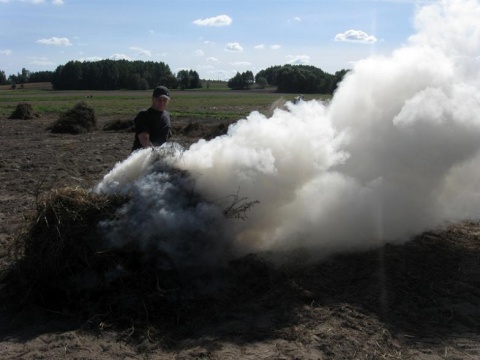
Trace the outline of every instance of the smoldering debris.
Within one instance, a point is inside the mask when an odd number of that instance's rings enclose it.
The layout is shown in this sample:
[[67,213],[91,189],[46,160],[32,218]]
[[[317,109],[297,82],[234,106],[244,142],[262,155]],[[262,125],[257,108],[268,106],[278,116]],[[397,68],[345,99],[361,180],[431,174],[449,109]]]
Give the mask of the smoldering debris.
[[2,278],[3,295],[22,299],[16,305],[20,307],[34,305],[57,311],[63,311],[90,316],[95,313],[108,311],[113,316],[122,318],[134,314],[143,319],[146,306],[148,313],[153,314],[163,302],[180,301],[185,298],[217,293],[223,284],[219,277],[233,258],[230,239],[224,231],[226,223],[232,219],[245,217],[245,213],[251,205],[242,198],[234,197],[228,200],[226,208],[206,201],[195,191],[194,183],[186,171],[172,168],[157,155],[144,174],[134,183],[127,194],[107,193],[75,188],[56,189],[39,196],[36,209],[31,216],[29,227],[17,240],[17,260]]

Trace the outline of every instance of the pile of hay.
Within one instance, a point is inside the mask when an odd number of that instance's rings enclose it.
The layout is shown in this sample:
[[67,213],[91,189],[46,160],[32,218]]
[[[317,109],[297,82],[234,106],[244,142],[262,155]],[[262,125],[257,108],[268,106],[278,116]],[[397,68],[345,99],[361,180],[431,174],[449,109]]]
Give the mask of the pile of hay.
[[200,134],[204,131],[203,126],[198,122],[191,122],[186,126],[184,127],[182,131],[183,135]]
[[133,120],[114,120],[107,122],[103,127],[104,132],[105,131],[117,131],[130,132],[134,132],[135,128]]
[[[108,267],[116,268],[115,254],[105,251],[101,235],[97,228],[98,220],[113,218],[116,210],[127,200],[121,197],[94,194],[82,189],[65,188],[51,191],[38,200],[36,213],[31,220],[30,228],[17,239],[17,261],[7,274],[5,282],[7,285],[6,292],[14,296],[22,295],[17,299],[19,305],[26,306],[34,304],[58,311],[67,307],[74,309],[84,306],[86,302],[94,301],[96,296],[109,286],[103,278]],[[90,288],[96,291],[85,291]]]
[[97,120],[94,109],[89,106],[86,102],[80,100],[73,108],[69,110],[64,114],[53,124],[48,129],[53,133],[62,133],[79,134],[89,132],[96,129],[97,125]]
[[198,122],[191,122],[183,128],[178,129],[178,128],[174,129],[174,132],[178,132],[183,135],[192,138],[203,138],[207,140],[210,140],[218,136],[226,134],[228,130],[228,126],[226,124],[222,123],[217,124],[213,125],[212,124],[208,125],[204,125]]
[[216,137],[221,136],[227,134],[228,130],[228,126],[223,123],[220,123],[209,132],[206,136],[206,140],[210,140]]
[[[113,247],[107,243],[105,237],[98,225],[102,221],[114,219],[118,209],[127,202],[129,198],[116,195],[97,194],[80,188],[64,188],[51,191],[41,196],[37,201],[37,208],[31,219],[29,227],[17,240],[16,262],[5,272],[1,283],[5,284],[2,292],[7,298],[14,299],[15,306],[26,307],[39,306],[55,312],[62,312],[66,310],[71,314],[75,313],[82,317],[89,317],[102,313],[109,320],[134,319],[140,323],[169,313],[168,306],[162,306],[184,296],[184,291],[192,291],[191,280],[184,278],[172,259],[158,249],[152,248],[145,252],[134,239],[121,247]],[[227,217],[238,218],[253,205],[236,196],[225,213]]]
[[[89,318],[102,314],[102,321],[133,321],[143,323],[159,318],[163,320],[172,314],[172,304],[191,304],[192,293],[198,290],[205,294],[204,281],[214,275],[204,269],[184,269],[161,247],[152,242],[147,248],[133,232],[119,242],[112,243],[111,233],[103,224],[113,220],[125,221],[124,207],[130,200],[129,196],[96,193],[80,188],[67,188],[51,190],[37,197],[36,206],[29,219],[28,226],[16,241],[16,261],[0,275],[1,295],[13,300],[10,304],[15,308],[41,307],[57,313],[66,312]],[[234,219],[244,219],[247,213],[257,202],[242,198],[238,194],[226,199],[224,217]],[[187,205],[196,208],[203,198],[191,192],[190,186],[186,186],[188,192]],[[188,173],[175,169],[170,169],[182,184]],[[201,248],[203,243],[199,242],[196,246]],[[207,244],[206,251],[212,250]]]
[[32,107],[29,103],[21,103],[17,104],[16,108],[9,117],[9,119],[19,119],[24,120],[33,119],[38,117],[40,116],[36,113],[35,113]]
[[75,314],[83,318],[104,314],[104,319],[120,321],[133,318],[142,323],[150,313],[154,314],[160,302],[164,300],[165,292],[171,290],[167,285],[178,286],[175,278],[171,271],[158,270],[158,259],[160,255],[153,252],[146,254],[132,243],[122,248],[112,248],[106,245],[98,225],[100,221],[114,218],[116,212],[128,199],[121,196],[97,194],[78,188],[65,188],[47,193],[39,200],[36,214],[32,220],[30,227],[17,241],[17,260],[11,268],[6,271],[2,279],[4,296],[12,300],[15,307],[26,308],[39,306],[53,312]]

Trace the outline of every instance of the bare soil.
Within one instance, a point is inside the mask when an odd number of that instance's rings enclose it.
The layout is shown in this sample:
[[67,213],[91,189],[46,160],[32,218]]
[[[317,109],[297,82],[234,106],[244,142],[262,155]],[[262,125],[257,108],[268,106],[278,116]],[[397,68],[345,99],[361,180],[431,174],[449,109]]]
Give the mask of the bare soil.
[[[421,234],[403,246],[389,246],[370,252],[339,255],[322,261],[304,264],[300,253],[298,262],[280,266],[272,264],[267,256],[251,255],[230,264],[229,285],[225,292],[209,298],[195,298],[169,310],[161,324],[153,323],[143,328],[106,322],[99,323],[63,312],[55,312],[40,308],[11,312],[6,303],[0,300],[0,358],[5,359],[429,359],[480,359],[480,224],[476,221],[453,224],[444,231],[432,231]],[[112,119],[99,119],[99,130],[79,135],[53,134],[45,130],[56,118],[40,117],[32,120],[0,119],[0,269],[6,269],[14,262],[12,244],[25,225],[25,214],[35,208],[36,196],[42,192],[67,186],[89,188],[96,184],[115,164],[129,155],[133,139],[132,132],[101,130],[103,125]],[[200,137],[210,137],[222,132],[227,124],[205,122],[196,124],[176,118],[174,139],[187,146]]]

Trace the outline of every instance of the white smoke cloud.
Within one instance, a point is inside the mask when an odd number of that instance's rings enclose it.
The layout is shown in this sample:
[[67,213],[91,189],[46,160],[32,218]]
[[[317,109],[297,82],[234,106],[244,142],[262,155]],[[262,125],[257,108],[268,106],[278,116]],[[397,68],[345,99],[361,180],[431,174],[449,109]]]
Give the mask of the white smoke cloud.
[[[424,230],[462,219],[480,218],[480,185],[477,177],[480,164],[480,78],[479,71],[480,35],[480,4],[474,0],[445,0],[420,8],[416,16],[417,34],[411,37],[406,45],[387,57],[371,57],[358,62],[339,87],[330,103],[317,101],[287,102],[287,110],[277,109],[270,118],[255,112],[231,126],[227,134],[209,141],[201,140],[182,152],[172,153],[158,162],[188,173],[189,183],[202,198],[200,215],[177,207],[168,212],[171,224],[149,212],[152,206],[159,216],[165,211],[164,190],[158,189],[160,180],[172,187],[169,176],[156,175],[154,156],[151,150],[137,152],[115,167],[97,187],[96,191],[147,194],[135,197],[127,209],[131,218],[143,219],[143,226],[161,233],[163,228],[178,225],[185,231],[192,224],[204,235],[222,243],[221,248],[232,245],[244,251],[308,249],[322,257],[333,252],[367,249],[387,243],[402,243]],[[261,202],[249,212],[246,221],[221,220],[221,199],[238,192],[243,197]],[[130,226],[110,224],[113,233],[119,236]],[[148,215],[137,217],[132,214],[141,211],[145,204]],[[180,241],[181,234],[176,232],[175,241]]]

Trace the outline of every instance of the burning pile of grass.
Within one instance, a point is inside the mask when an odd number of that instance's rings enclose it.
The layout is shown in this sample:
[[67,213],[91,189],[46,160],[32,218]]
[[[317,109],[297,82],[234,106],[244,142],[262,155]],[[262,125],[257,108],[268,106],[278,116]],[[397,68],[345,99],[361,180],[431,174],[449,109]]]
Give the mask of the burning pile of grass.
[[32,106],[28,103],[21,103],[17,104],[16,108],[12,113],[9,118],[10,119],[15,119],[26,120],[33,119],[39,117],[38,113],[35,113]]
[[33,306],[40,306],[54,312],[65,312],[77,314],[82,317],[90,317],[100,313],[107,319],[133,318],[142,321],[155,307],[168,289],[167,283],[173,287],[177,285],[175,275],[158,269],[158,259],[162,256],[153,252],[146,254],[132,243],[122,248],[112,248],[107,246],[97,225],[100,221],[115,218],[116,211],[129,199],[115,195],[96,194],[79,188],[65,188],[47,193],[38,202],[36,214],[32,221],[29,229],[18,239],[17,250],[17,261],[4,275],[4,295],[14,300],[16,305],[26,308]]
[[[17,239],[16,261],[4,274],[2,281],[4,287],[2,291],[7,298],[14,299],[15,306],[26,308],[33,306],[40,306],[54,312],[62,312],[66,310],[71,314],[77,314],[82,317],[91,317],[97,314],[102,314],[103,319],[119,321],[123,319],[133,319],[141,323],[155,318],[169,316],[172,301],[176,301],[192,288],[168,255],[153,247],[146,251],[133,239],[120,247],[112,247],[107,241],[99,226],[100,222],[114,219],[119,209],[129,201],[128,197],[95,193],[79,188],[63,188],[48,192],[37,199],[37,208],[28,229]],[[232,199],[232,203],[225,211],[225,216],[231,218],[241,218],[255,202],[249,202],[237,196]]]
[[73,108],[69,110],[58,119],[49,129],[53,133],[64,133],[77,134],[89,132],[97,128],[97,119],[93,108],[91,108],[85,101],[79,101]]
[[99,220],[111,218],[118,207],[125,202],[126,198],[94,194],[81,189],[64,188],[52,191],[38,199],[36,214],[26,232],[17,239],[17,261],[7,276],[8,289],[18,295],[22,294],[21,305],[36,304],[57,310],[69,306],[76,309],[85,301],[93,300],[93,293],[84,290],[95,287],[99,293],[108,285],[102,275],[110,266],[115,267],[115,257],[103,248],[101,235],[96,226]]

